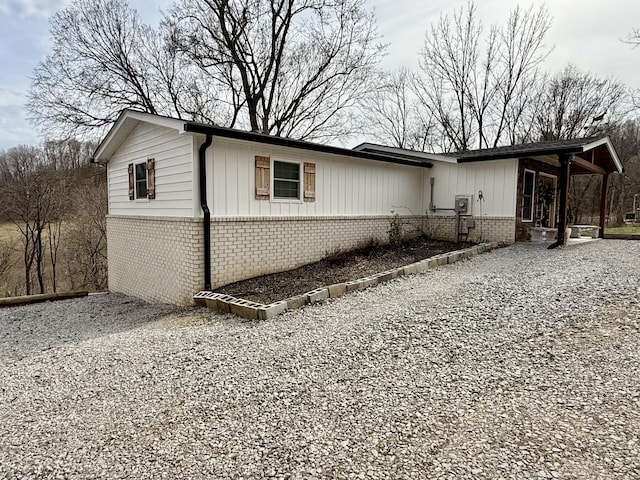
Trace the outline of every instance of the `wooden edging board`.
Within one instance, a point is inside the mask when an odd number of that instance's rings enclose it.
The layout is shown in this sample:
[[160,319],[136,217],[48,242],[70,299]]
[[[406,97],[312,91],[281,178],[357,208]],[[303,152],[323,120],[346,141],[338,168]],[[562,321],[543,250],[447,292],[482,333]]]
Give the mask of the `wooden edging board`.
[[51,301],[69,299],[87,296],[89,292],[83,291],[81,292],[49,293],[14,297],[0,298],[0,307],[5,307],[23,305]]

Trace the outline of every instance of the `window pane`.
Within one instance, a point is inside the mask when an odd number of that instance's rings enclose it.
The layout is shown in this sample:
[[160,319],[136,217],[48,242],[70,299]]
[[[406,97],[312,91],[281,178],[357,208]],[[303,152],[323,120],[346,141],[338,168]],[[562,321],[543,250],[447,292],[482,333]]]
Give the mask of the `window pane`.
[[296,163],[274,161],[274,198],[285,198],[300,199],[300,165]]
[[284,180],[274,180],[274,197],[279,198],[299,198],[299,182]]
[[146,163],[140,163],[135,165],[136,191],[136,198],[147,198],[148,193],[147,188],[147,168]]
[[523,181],[523,194],[522,213],[521,213],[523,221],[533,221],[533,195],[535,179],[535,173],[530,171],[525,171]]
[[527,195],[531,195],[533,192],[535,174],[533,172],[525,171],[524,180],[524,194]]
[[274,161],[274,178],[281,179],[295,180],[299,180],[299,171],[300,169],[299,164],[283,162]]

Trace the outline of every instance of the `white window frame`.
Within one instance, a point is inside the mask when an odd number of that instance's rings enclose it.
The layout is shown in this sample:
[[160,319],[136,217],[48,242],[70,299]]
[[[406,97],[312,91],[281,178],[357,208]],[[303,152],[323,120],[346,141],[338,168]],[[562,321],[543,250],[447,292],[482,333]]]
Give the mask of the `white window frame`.
[[[522,194],[521,217],[521,221],[524,223],[531,223],[534,221],[535,213],[534,211],[535,207],[536,173],[535,171],[528,169],[524,169],[522,180]],[[530,218],[525,219],[524,215],[525,203],[525,197],[526,199],[525,191],[526,181],[525,181],[527,173],[533,174],[532,184],[531,199],[531,205],[530,210],[531,214]]]
[[[147,161],[142,162],[134,162],[134,197],[135,201],[140,202],[149,202],[148,195],[148,172]],[[137,166],[139,165],[143,165],[145,173],[146,195],[139,197],[138,192],[138,183]]]
[[[303,179],[303,162],[274,158],[272,158],[270,172],[271,190],[270,194],[272,203],[303,203],[303,190],[304,186]],[[275,164],[276,162],[293,164],[298,166],[298,198],[290,197],[275,197],[275,183],[276,179],[275,172]]]

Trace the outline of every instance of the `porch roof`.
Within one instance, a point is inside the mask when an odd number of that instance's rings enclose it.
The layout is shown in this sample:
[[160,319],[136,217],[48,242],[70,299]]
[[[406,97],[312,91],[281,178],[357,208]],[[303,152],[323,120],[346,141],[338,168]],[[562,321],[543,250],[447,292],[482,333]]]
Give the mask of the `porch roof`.
[[623,167],[609,137],[604,135],[603,137],[594,137],[540,142],[461,152],[450,154],[460,163],[515,158],[532,158],[559,165],[559,155],[568,155],[572,157],[572,174],[607,174],[615,172],[622,173]]
[[585,174],[589,173],[606,174],[615,172],[622,173],[623,168],[613,145],[608,136],[584,138],[547,141],[449,153],[435,154],[373,144],[365,143],[358,145],[355,150],[374,153],[381,153],[403,158],[412,158],[420,160],[440,161],[450,163],[464,163],[525,158],[531,158],[555,165],[560,166],[559,156],[564,155],[572,158],[572,174]]

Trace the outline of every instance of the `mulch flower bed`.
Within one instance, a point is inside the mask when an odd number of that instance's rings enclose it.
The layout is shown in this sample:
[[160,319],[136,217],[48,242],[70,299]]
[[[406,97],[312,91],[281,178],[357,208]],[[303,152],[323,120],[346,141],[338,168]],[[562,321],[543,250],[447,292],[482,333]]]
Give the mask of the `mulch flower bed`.
[[331,255],[317,262],[287,271],[253,278],[233,283],[217,289],[216,292],[265,304],[288,298],[325,286],[357,279],[402,266],[427,258],[444,253],[468,247],[471,244],[431,240],[423,236],[393,245],[384,245],[372,244],[360,249]]

